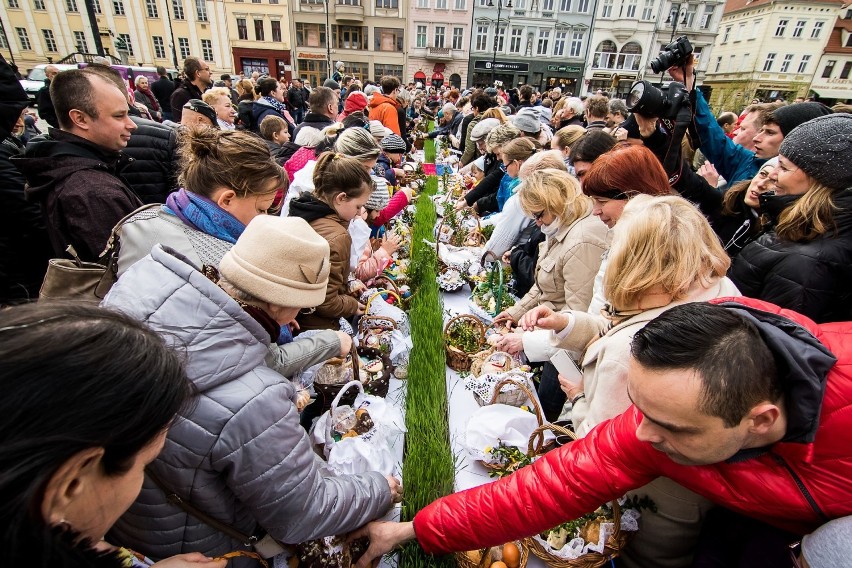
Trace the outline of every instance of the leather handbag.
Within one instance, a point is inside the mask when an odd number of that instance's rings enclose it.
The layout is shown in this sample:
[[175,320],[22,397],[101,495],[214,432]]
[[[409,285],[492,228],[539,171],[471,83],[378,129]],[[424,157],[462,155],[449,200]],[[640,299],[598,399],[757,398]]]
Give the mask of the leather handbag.
[[147,204],[135,210],[120,220],[112,230],[106,247],[99,257],[99,262],[83,262],[72,245],[67,246],[66,251],[73,259],[49,259],[48,267],[39,294],[39,300],[73,299],[100,303],[117,279],[119,243],[119,232],[124,223],[134,215],[144,210],[159,206],[159,204]]

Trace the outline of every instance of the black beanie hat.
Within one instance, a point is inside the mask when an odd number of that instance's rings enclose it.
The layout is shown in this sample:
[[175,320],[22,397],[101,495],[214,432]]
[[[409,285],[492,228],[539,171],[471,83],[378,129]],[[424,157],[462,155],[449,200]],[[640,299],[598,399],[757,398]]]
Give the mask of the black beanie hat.
[[806,102],[802,103],[796,103],[781,107],[775,110],[771,115],[772,119],[779,127],[783,135],[786,136],[796,127],[816,117],[827,115],[832,113],[830,108],[821,103],[815,102]]

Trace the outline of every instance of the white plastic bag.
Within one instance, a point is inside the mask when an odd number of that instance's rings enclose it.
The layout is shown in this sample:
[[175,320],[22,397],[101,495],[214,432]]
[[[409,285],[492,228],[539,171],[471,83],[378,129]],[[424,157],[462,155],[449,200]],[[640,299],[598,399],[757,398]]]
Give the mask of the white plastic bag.
[[[535,415],[525,410],[512,406],[500,404],[495,404],[482,407],[473,413],[467,425],[465,444],[470,455],[475,459],[490,463],[494,460],[489,450],[500,445],[512,446],[526,452],[531,434],[539,425]],[[556,438],[550,430],[544,433],[546,443]]]
[[350,252],[350,271],[354,271],[370,239],[371,229],[367,223],[360,216],[356,216],[350,223],[348,228],[352,241]]

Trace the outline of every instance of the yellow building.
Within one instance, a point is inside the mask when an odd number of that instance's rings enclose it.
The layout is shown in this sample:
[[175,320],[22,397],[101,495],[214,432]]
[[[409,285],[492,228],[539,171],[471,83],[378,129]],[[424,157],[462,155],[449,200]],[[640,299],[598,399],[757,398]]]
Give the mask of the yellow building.
[[[288,0],[252,0],[248,2],[233,0],[89,0],[94,6],[98,33],[106,53],[117,56],[130,65],[160,65],[180,68],[184,59],[192,54],[210,63],[216,77],[219,73],[246,70],[248,74],[256,70],[279,76],[290,69]],[[22,73],[38,64],[58,61],[74,52],[96,53],[93,31],[86,13],[86,0],[4,0],[0,16],[5,34],[0,34],[0,51],[10,51]]]

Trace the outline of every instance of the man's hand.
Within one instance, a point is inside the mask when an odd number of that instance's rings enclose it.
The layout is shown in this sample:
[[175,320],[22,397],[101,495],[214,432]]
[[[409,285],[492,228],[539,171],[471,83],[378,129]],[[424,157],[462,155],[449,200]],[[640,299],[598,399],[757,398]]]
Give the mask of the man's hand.
[[567,327],[569,320],[567,315],[555,312],[551,309],[545,306],[539,306],[527,312],[521,319],[520,327],[526,331],[530,331],[538,328],[559,331]]
[[[694,87],[695,78],[694,71],[694,59],[692,55],[689,55],[685,67],[677,66],[672,67],[667,70],[670,76],[676,81],[683,83],[690,92]],[[686,73],[686,77],[684,77],[684,68]]]
[[457,211],[463,210],[464,208],[468,207],[466,200],[464,198],[460,198],[454,205],[454,209]]
[[352,345],[352,337],[346,333],[338,330],[339,331],[335,331],[339,339],[340,343],[340,357],[344,358],[350,353]]
[[404,543],[416,539],[412,522],[401,523],[384,521],[374,521],[349,535],[348,542],[360,538],[367,537],[370,543],[368,549],[356,564],[354,568],[367,568],[372,566],[373,561]]
[[224,568],[227,564],[228,560],[224,558],[216,559],[208,557],[198,552],[193,552],[186,554],[180,554],[163,560],[152,565],[152,568],[202,568]]
[[582,381],[578,384],[573,383],[566,378],[561,374],[558,374],[558,378],[560,385],[561,390],[564,392],[569,400],[573,400],[578,394],[584,391],[584,386]]
[[640,137],[646,138],[650,137],[656,129],[657,125],[657,117],[651,118],[645,117],[637,113],[633,113],[633,116],[639,128]]

